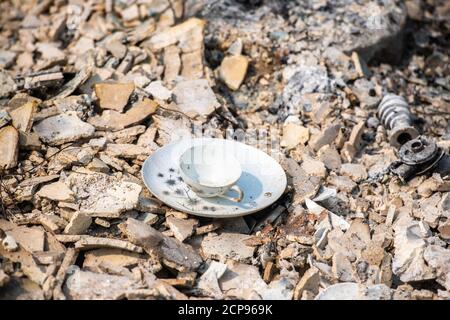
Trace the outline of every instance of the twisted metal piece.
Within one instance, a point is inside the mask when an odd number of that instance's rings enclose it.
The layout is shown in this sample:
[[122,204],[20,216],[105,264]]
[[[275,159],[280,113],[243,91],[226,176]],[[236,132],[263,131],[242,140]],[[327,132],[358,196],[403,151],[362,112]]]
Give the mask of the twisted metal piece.
[[392,94],[386,94],[383,98],[378,107],[378,115],[382,123],[389,132],[389,141],[392,146],[399,148],[407,142],[417,137],[419,134],[416,128],[412,124],[412,116],[408,104],[404,98],[400,96]]

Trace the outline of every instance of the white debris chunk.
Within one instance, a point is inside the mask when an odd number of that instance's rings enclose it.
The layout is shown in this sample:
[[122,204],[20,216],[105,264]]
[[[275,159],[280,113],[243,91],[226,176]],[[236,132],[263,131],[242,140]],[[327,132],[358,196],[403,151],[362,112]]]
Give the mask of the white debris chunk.
[[108,175],[100,173],[84,174],[73,173],[68,177],[67,182],[76,194],[76,199],[75,203],[79,205],[81,212],[92,217],[108,217],[112,218],[119,217],[122,212],[134,209],[137,205],[142,187],[136,183],[130,182],[113,175]]
[[392,293],[390,288],[383,284],[374,285],[368,286],[361,284],[349,282],[343,282],[345,283],[340,283],[329,286],[316,297],[315,300],[390,300],[392,296]]
[[214,235],[210,234],[204,238],[201,244],[201,248],[204,255],[208,258],[215,259],[221,261],[225,261],[228,259],[230,259],[242,262],[249,262],[253,256],[255,249],[254,247],[251,247],[244,244],[244,240],[248,239],[250,236],[241,234],[234,233],[223,233],[219,235]]
[[91,224],[93,219],[85,214],[78,212],[76,212],[72,217],[69,223],[66,227],[64,231],[65,234],[84,234]]
[[68,113],[46,118],[34,126],[34,130],[42,141],[51,145],[60,145],[69,142],[75,141],[79,139],[91,137],[94,133],[95,129],[92,125],[82,121],[75,115],[70,113]]
[[407,214],[402,214],[397,220],[394,226],[395,235],[394,242],[395,249],[392,267],[394,274],[400,277],[400,280],[404,282],[417,281],[432,279],[436,277],[435,273],[431,267],[427,265],[424,259],[424,253],[426,246],[425,239],[427,235],[421,230],[420,223],[415,221]]
[[204,292],[216,299],[220,299],[223,297],[222,292],[219,285],[219,280],[223,275],[227,269],[227,265],[216,261],[212,261],[205,273],[199,279],[197,287]]
[[173,90],[174,98],[180,111],[186,114],[197,114],[202,116],[206,116],[212,113],[217,108],[220,106],[214,93],[210,87],[207,80],[203,79],[199,79],[197,80],[190,80],[179,82]]

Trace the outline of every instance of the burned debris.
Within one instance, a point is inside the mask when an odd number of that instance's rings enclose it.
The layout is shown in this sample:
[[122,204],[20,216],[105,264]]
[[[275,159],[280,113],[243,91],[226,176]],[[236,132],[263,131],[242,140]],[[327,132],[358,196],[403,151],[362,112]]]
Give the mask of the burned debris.
[[[296,300],[363,299],[450,299],[450,179],[450,115],[448,39],[448,3],[444,1],[283,1],[235,0],[203,1],[173,0],[37,1],[0,1],[0,229],[0,299],[292,299]],[[177,166],[148,168],[164,195],[159,199],[140,174],[150,157],[184,137],[229,138],[264,152],[276,164],[262,166],[264,175],[281,165],[279,177],[264,185],[260,176],[243,173],[252,189],[243,190],[245,200],[224,213],[236,215],[231,218],[219,218],[220,206],[187,192]],[[284,181],[279,199],[268,187]],[[163,202],[166,196],[176,200],[177,210]],[[235,212],[260,207],[249,215],[239,216]]]

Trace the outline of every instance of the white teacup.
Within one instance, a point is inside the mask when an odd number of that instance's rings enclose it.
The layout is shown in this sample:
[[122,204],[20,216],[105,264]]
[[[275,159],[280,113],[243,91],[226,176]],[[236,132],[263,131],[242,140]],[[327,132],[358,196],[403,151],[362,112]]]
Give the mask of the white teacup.
[[[239,161],[232,154],[225,154],[224,149],[216,145],[199,145],[190,148],[183,153],[179,159],[180,173],[185,183],[189,185],[196,194],[201,197],[221,197],[235,202],[239,202],[243,199],[244,193],[236,184],[241,175],[242,171]],[[234,191],[239,195],[236,197],[227,196],[226,193],[231,190]]]

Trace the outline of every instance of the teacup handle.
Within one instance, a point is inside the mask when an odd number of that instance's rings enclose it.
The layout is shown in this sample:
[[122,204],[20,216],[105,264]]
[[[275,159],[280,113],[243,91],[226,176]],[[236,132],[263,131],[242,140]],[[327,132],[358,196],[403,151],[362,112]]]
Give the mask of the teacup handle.
[[234,202],[239,202],[243,199],[244,195],[244,193],[240,188],[239,186],[235,185],[234,185],[228,190],[232,190],[238,193],[238,197],[232,197],[224,195],[219,195],[219,197],[227,199]]

